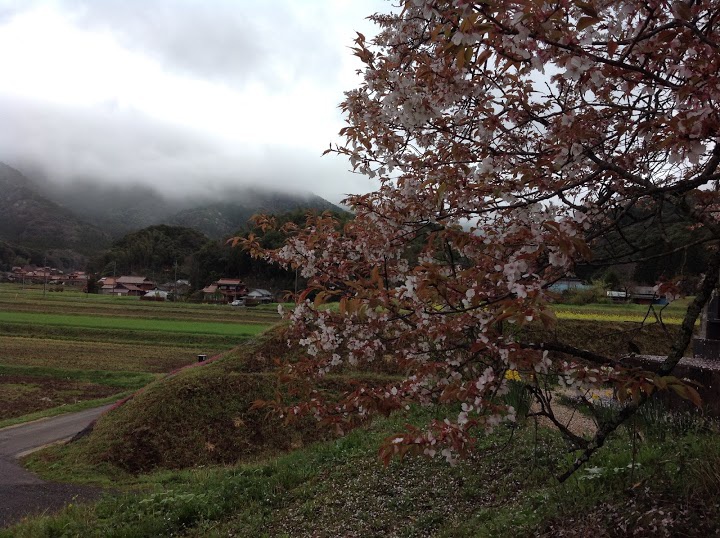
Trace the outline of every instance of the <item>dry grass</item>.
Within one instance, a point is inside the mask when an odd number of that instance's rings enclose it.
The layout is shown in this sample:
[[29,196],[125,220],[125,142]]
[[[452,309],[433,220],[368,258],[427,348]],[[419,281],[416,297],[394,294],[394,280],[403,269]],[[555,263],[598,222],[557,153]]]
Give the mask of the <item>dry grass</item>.
[[[41,366],[46,367],[116,371],[133,371],[157,373],[168,372],[196,360],[198,349],[194,347],[157,346],[136,344],[53,339],[45,338],[31,338],[12,336],[0,336],[0,363],[7,365]],[[202,351],[210,355],[221,349],[210,347]]]

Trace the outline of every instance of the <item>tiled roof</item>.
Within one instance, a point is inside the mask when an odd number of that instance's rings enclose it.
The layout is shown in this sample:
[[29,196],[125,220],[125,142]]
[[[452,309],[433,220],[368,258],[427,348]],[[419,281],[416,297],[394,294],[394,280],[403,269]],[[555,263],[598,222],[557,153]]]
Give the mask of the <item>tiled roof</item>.
[[253,289],[248,295],[249,297],[258,298],[268,297],[272,298],[272,294],[266,290],[258,289]]
[[137,284],[141,284],[146,282],[148,278],[141,276],[120,276],[117,281],[121,283]]
[[145,291],[143,290],[142,290],[133,284],[127,283],[121,283],[122,286],[130,291]]
[[239,279],[221,279],[216,282],[219,285],[244,285],[243,281]]
[[103,291],[104,290],[108,290],[112,291],[116,293],[125,293],[129,291],[126,286],[117,284],[115,285],[106,285],[102,286]]

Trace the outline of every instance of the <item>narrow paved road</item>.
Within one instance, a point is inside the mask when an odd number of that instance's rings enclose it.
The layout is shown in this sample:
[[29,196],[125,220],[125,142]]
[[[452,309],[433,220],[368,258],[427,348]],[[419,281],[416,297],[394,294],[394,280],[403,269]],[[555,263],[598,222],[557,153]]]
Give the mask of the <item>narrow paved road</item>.
[[36,449],[52,443],[70,438],[83,429],[111,406],[107,406],[71,413],[16,426],[0,429],[0,528],[9,525],[28,515],[54,511],[76,500],[89,500],[97,498],[102,492],[99,488],[45,482],[32,473],[28,472],[17,463],[17,458]]
[[[102,407],[89,409],[74,413],[70,413],[15,426],[0,429],[0,458],[6,458],[10,457],[17,458],[28,452],[51,443],[70,438],[87,426],[111,406],[111,404]],[[0,485],[4,480],[0,475]]]

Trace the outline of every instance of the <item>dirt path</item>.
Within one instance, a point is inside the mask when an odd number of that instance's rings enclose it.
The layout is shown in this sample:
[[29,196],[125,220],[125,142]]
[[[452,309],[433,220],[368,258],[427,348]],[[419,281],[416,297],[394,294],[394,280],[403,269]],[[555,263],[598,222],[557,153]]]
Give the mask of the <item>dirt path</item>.
[[0,429],[0,527],[11,525],[26,516],[51,512],[59,509],[71,502],[87,501],[97,499],[102,493],[101,488],[46,482],[23,468],[17,462],[17,458],[34,450],[52,443],[68,439],[86,427],[110,406],[104,406],[75,413],[71,413],[16,426]]
[[[558,403],[559,394],[555,394],[552,403],[552,409],[556,419],[573,433],[580,436],[588,436],[594,434],[597,428],[596,422],[573,407]],[[539,417],[539,423],[544,427],[555,429],[555,425],[546,417]],[[534,404],[533,411],[537,410],[537,404]]]

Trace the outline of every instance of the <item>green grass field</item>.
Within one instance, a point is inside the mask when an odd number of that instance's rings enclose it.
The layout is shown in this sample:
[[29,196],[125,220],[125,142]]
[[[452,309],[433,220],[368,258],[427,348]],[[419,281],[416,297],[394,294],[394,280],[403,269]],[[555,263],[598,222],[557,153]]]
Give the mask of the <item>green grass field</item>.
[[88,316],[73,314],[52,314],[0,311],[0,323],[10,323],[97,329],[117,329],[151,331],[155,331],[167,333],[177,333],[214,334],[242,337],[255,336],[264,330],[266,326],[256,322],[246,323],[211,321],[189,321],[173,319],[131,318],[116,316]]
[[42,289],[24,289],[16,285],[1,284],[0,289],[0,390],[5,397],[0,409],[0,427],[29,418],[90,405],[141,387],[161,375],[196,361],[198,354],[214,355],[226,351],[259,334],[280,320],[275,308],[234,309],[226,305],[145,302],[135,298],[90,295],[79,292],[43,293]]
[[148,301],[141,301],[136,297],[121,297],[105,295],[86,294],[75,291],[43,294],[42,289],[33,288],[23,289],[13,284],[0,284],[0,310],[10,309],[16,312],[33,312],[71,314],[86,314],[108,316],[119,314],[126,317],[186,319],[200,321],[220,320],[218,321],[241,320],[246,323],[257,322],[274,322],[277,318],[276,306],[261,306],[250,309],[233,309],[225,305],[215,305],[188,303],[159,303]]

